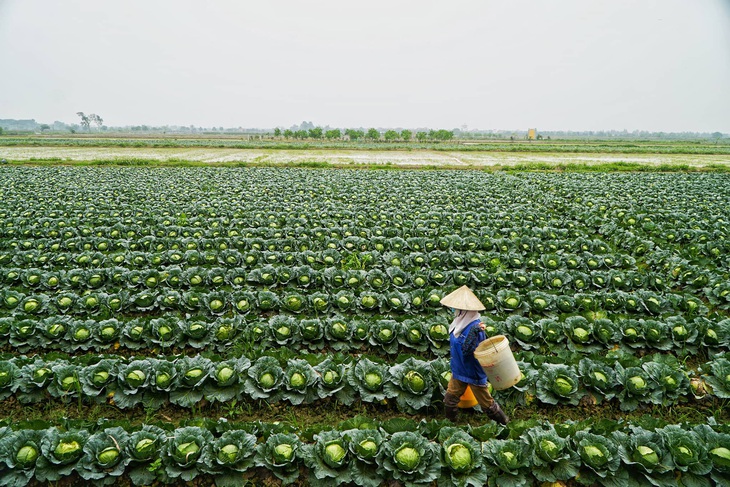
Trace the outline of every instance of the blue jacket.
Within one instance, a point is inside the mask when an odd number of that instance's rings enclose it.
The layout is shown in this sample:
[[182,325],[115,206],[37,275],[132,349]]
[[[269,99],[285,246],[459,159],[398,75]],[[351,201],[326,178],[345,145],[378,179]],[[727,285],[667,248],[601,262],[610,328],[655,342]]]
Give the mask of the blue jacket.
[[451,357],[450,364],[453,378],[469,384],[482,386],[487,384],[487,376],[480,364],[473,354],[478,344],[487,338],[484,331],[479,328],[480,319],[471,322],[462,332],[458,338],[450,333],[450,345]]

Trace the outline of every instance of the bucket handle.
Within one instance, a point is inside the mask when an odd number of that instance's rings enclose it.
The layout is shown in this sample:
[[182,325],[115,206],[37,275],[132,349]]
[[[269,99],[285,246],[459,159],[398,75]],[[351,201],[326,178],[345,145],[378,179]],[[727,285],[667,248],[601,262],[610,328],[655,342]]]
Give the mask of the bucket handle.
[[496,345],[494,341],[490,341],[490,343],[494,349],[495,353],[499,353],[498,348],[497,350]]

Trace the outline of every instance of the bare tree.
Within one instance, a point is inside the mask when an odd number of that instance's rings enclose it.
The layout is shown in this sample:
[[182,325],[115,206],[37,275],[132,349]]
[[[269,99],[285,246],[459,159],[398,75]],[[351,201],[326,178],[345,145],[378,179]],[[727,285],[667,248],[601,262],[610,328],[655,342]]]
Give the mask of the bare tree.
[[84,112],[77,112],[77,114],[81,119],[81,126],[85,128],[88,132],[90,129],[90,125],[91,121],[90,117],[84,114]]
[[103,124],[103,120],[99,115],[95,114],[90,114],[88,117],[90,121],[96,124],[99,130],[100,130]]

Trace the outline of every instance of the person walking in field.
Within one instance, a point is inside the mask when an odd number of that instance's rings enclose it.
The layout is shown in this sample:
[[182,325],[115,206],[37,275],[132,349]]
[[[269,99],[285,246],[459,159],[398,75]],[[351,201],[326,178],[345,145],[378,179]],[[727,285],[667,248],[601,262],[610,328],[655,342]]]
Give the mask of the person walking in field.
[[458,411],[458,404],[467,387],[470,387],[478,403],[485,411],[489,418],[503,425],[507,424],[509,419],[487,390],[487,377],[484,370],[474,355],[477,346],[486,339],[484,325],[480,320],[480,311],[486,308],[467,286],[463,286],[441,299],[441,304],[448,307],[454,311],[455,316],[449,328],[451,357],[450,362],[452,376],[450,380],[444,397],[445,415],[448,419],[455,421]]

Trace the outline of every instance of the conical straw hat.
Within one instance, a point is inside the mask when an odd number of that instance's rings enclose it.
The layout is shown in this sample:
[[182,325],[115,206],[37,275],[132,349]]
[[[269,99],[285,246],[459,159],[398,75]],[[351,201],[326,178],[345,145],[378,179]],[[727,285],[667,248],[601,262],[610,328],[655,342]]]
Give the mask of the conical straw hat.
[[485,309],[485,307],[480,301],[474,293],[470,290],[468,286],[464,285],[451,293],[440,300],[441,304],[455,309],[464,310],[480,311]]

